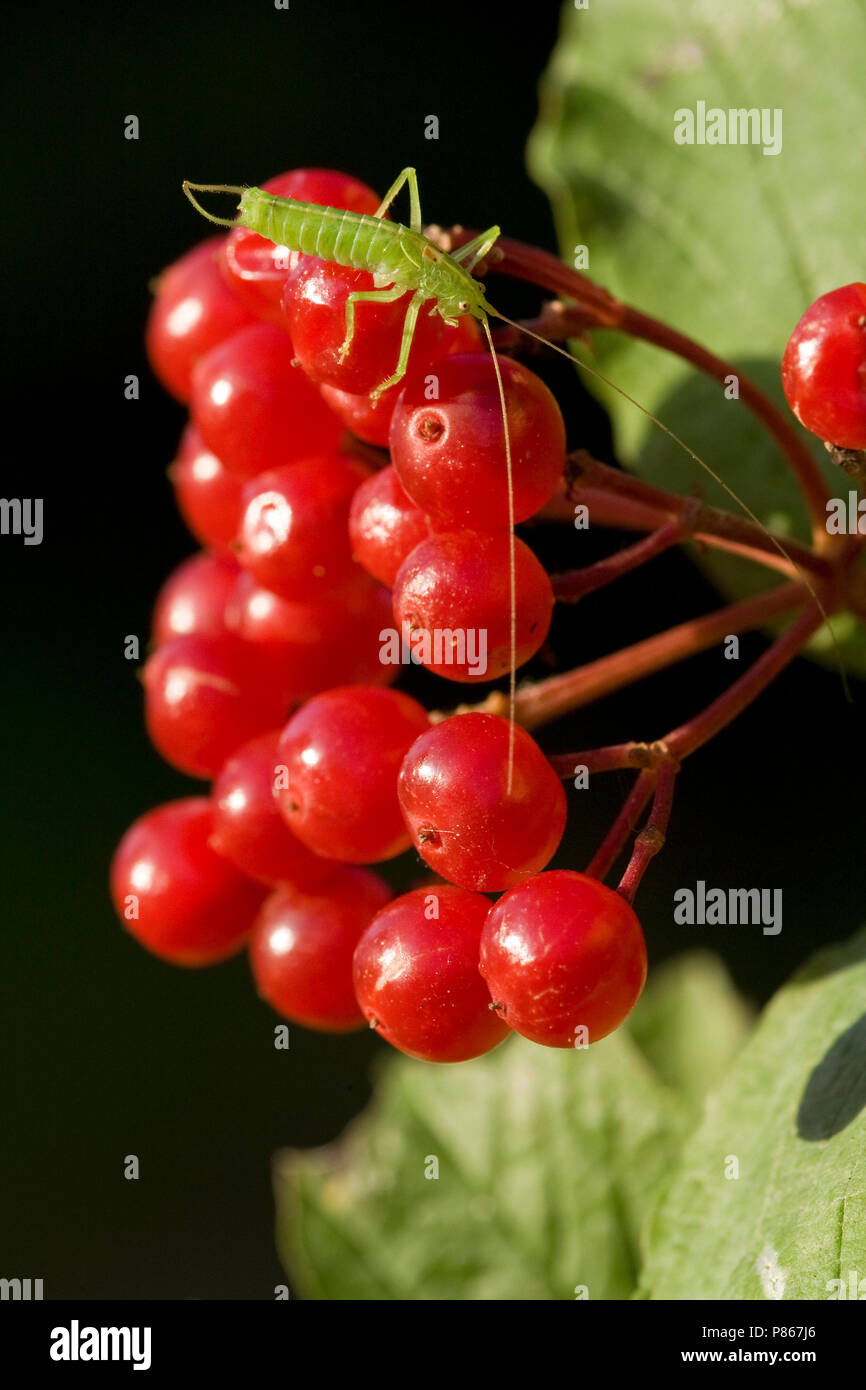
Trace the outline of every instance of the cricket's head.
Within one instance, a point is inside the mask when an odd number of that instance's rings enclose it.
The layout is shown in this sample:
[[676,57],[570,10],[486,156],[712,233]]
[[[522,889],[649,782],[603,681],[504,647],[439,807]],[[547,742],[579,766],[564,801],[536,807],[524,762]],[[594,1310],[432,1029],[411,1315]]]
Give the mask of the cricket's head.
[[465,315],[470,315],[479,320],[484,320],[492,310],[485,298],[485,287],[462,267],[452,261],[442,279],[441,288],[436,296],[438,312],[447,320],[455,320]]

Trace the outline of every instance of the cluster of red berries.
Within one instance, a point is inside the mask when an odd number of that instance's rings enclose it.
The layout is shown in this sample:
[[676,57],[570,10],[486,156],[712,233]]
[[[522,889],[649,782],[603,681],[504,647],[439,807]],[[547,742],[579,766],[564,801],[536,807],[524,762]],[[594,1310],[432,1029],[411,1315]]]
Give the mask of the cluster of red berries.
[[[111,892],[120,918],[142,945],[172,963],[200,967],[247,946],[257,990],[280,1014],[307,1027],[338,1032],[369,1024],[396,1047],[422,1060],[457,1061],[485,1053],[513,1029],[542,1044],[578,1047],[610,1033],[629,1012],[644,985],[647,953],[638,919],[625,900],[595,880],[571,871],[542,872],[559,845],[567,815],[562,785],[533,738],[498,715],[467,712],[433,724],[420,702],[388,687],[398,668],[380,660],[381,630],[445,632],[451,641],[420,648],[424,665],[457,682],[496,678],[510,670],[509,521],[500,401],[495,375],[474,321],[422,317],[405,381],[372,402],[369,393],[394,370],[406,304],[358,304],[352,349],[342,354],[347,295],[373,286],[369,274],[282,249],[241,227],[195,248],[161,276],[146,335],[153,370],[192,416],[171,474],[180,511],[204,550],[181,565],[159,593],[144,680],[146,728],[156,749],[173,767],[214,783],[210,794],[159,806],[130,827],[114,857]],[[555,398],[534,374],[511,360],[502,363],[513,459],[513,509],[516,522],[530,517],[554,494],[564,466],[565,430]],[[550,579],[530,548],[516,539],[517,663],[537,653],[549,630],[553,601]],[[264,185],[279,195],[364,212],[377,210],[376,193],[345,174],[300,169]],[[412,847],[442,880],[395,898],[372,866]],[[471,629],[486,633],[486,667],[453,658],[454,633]],[[379,470],[346,447],[347,432],[367,444],[390,447],[392,464]]]

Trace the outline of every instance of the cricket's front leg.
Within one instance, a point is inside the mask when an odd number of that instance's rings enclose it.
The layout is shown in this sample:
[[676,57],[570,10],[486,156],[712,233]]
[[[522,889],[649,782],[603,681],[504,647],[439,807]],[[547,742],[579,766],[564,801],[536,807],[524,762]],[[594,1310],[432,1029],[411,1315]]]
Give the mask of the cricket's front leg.
[[379,384],[370,394],[370,399],[375,403],[383,392],[401,380],[406,372],[417,319],[421,308],[426,299],[419,291],[412,298],[407,309],[404,321],[399,358],[395,372],[388,378]]
[[390,303],[403,296],[406,292],[405,288],[396,285],[389,289],[383,290],[355,291],[350,294],[346,302],[346,334],[338,354],[338,362],[342,363],[348,353],[354,336],[355,304],[360,301],[366,301],[382,303]]

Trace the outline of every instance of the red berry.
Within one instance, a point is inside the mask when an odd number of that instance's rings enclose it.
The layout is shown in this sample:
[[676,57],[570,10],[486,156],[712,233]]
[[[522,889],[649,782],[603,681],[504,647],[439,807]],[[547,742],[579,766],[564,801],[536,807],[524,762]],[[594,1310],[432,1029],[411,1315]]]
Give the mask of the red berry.
[[284,599],[258,584],[249,570],[241,569],[237,577],[232,595],[227,606],[227,622],[229,627],[245,640],[277,648],[298,644],[303,652],[316,649],[319,641],[319,610],[332,608],[342,614],[345,610],[338,605],[303,604]]
[[178,637],[158,649],[144,666],[145,718],[149,735],[158,752],[174,766],[194,777],[214,778],[228,757],[246,741],[279,725],[285,717],[289,701],[272,659],[231,634],[220,638],[192,636]]
[[856,282],[825,294],[815,301],[801,318],[788,341],[782,361],[782,382],[789,405],[802,424],[821,439],[840,448],[866,450],[866,283]]
[[358,584],[359,568],[352,555],[347,530],[350,505],[354,492],[367,475],[367,470],[355,459],[335,454],[312,457],[265,473],[252,480],[245,489],[238,558],[260,584],[285,598],[301,602],[339,598]]
[[169,577],[160,589],[155,605],[153,621],[153,641],[159,645],[176,637],[191,635],[218,637],[226,632],[226,607],[234,591],[239,569],[238,563],[228,558],[202,553],[188,558]]
[[367,863],[391,858],[406,849],[411,842],[401,815],[397,794],[397,773],[410,744],[429,726],[425,708],[403,693],[369,686],[334,688],[310,700],[288,722],[280,739],[279,756],[285,768],[283,788],[277,792],[280,808],[293,832],[315,853],[353,863]]
[[213,786],[212,797],[214,809],[212,847],[227,858],[245,875],[271,885],[283,883],[305,888],[320,883],[334,871],[333,862],[314,855],[290,831],[277,806],[275,784],[278,755],[279,729],[260,736],[241,746],[224,765]]
[[192,388],[191,375],[196,362],[218,344],[254,321],[250,311],[227,284],[220,270],[217,258],[222,245],[222,238],[211,238],[193,248],[165,271],[159,278],[146,329],[146,346],[152,368],[164,386],[183,403],[189,402]]
[[[346,357],[340,362],[339,354],[346,335],[346,303],[349,293],[374,289],[372,274],[310,256],[302,256],[287,280],[283,303],[295,353],[307,375],[315,382],[329,384],[356,395],[371,391],[394,373],[398,362],[403,325],[412,292],[391,303],[360,302],[355,305],[354,336]],[[444,322],[439,315],[422,314],[418,319],[409,360],[411,367],[425,364],[433,357],[443,336]]]
[[[393,465],[407,494],[442,529],[464,527],[494,531],[508,526],[509,518],[506,459],[502,413],[493,361],[487,353],[457,355],[435,364],[439,399],[430,401],[426,379],[416,377],[405,385],[392,417],[390,443]],[[565,455],[565,428],[557,402],[543,382],[519,362],[501,359],[511,446],[515,521],[527,520],[554,494],[563,470]]]
[[480,936],[490,905],[486,897],[449,885],[439,885],[403,895],[381,910],[368,927],[357,946],[354,961],[355,992],[365,1017],[388,1042],[416,1059],[437,1062],[458,1062],[478,1056],[497,1046],[509,1032],[508,1026],[491,1006],[491,997],[478,969]]
[[179,509],[188,528],[202,545],[219,552],[230,553],[231,544],[237,535],[244,478],[226,470],[218,458],[206,448],[197,429],[191,425],[184,432],[177,457],[169,472]]
[[397,572],[406,556],[431,533],[427,518],[406,495],[393,468],[387,467],[364,481],[354,494],[349,517],[349,534],[354,555],[367,572],[389,587],[393,586]]
[[280,196],[328,207],[372,215],[376,213],[381,202],[380,195],[367,185],[353,176],[341,171],[315,167],[297,169],[277,176],[262,187]]
[[387,449],[391,420],[400,390],[399,383],[390,388],[374,401],[368,394],[353,394],[324,383],[319,386],[322,397],[347,428],[360,439],[377,446]]
[[325,404],[317,390],[293,364],[293,346],[284,331],[271,325],[259,323],[238,332],[200,359],[194,373],[192,403],[194,420],[207,447],[214,452],[227,470],[248,477],[319,451],[325,452],[336,446],[342,431],[341,423]]
[[[246,227],[236,227],[228,235],[223,248],[224,268],[230,284],[259,317],[281,324],[285,322],[280,305],[287,274],[297,259],[297,254],[274,244]],[[296,169],[272,178],[261,185],[264,190],[280,197],[368,214],[375,214],[381,200],[373,190],[351,176],[325,169]]]
[[[369,394],[355,394],[326,383],[320,384],[320,391],[325,401],[347,428],[359,438],[378,447],[388,448],[390,428],[395,408],[405,383],[405,378],[373,400]],[[446,355],[481,351],[482,337],[477,322],[467,314],[458,319],[456,327],[445,325],[441,340],[436,347],[435,361]],[[428,363],[421,370],[423,380]]]
[[[437,534],[420,543],[405,560],[396,577],[393,594],[394,616],[402,631],[404,623],[414,656],[428,669],[458,682],[494,680],[510,669],[509,537],[507,533],[481,534],[466,530]],[[517,641],[516,666],[521,665],[538,651],[547,636],[552,616],[553,596],[550,580],[532,551],[517,537],[515,547]]]
[[303,1026],[329,1032],[344,1032],[360,1027],[364,1020],[353,989],[352,960],[358,940],[377,911],[389,900],[390,890],[380,877],[364,869],[341,867],[333,870],[333,875],[321,888],[304,891],[290,887],[280,888],[268,898],[256,922],[250,942],[250,961],[258,992],[278,1013]]
[[361,584],[345,603],[330,601],[303,603],[283,599],[258,585],[250,572],[240,571],[227,611],[227,623],[242,637],[271,649],[284,665],[297,669],[299,698],[312,695],[337,684],[387,684],[397,676],[396,666],[382,664],[380,631],[393,623],[390,592],[360,574]]
[[572,1047],[600,1040],[620,1025],[636,1003],[645,982],[647,966],[646,947],[641,926],[632,908],[621,896],[594,879],[572,871],[551,871],[529,879],[506,892],[492,908],[481,936],[481,970],[495,1002],[503,1004],[508,1025],[532,1041],[554,1047]]
[[177,965],[200,966],[215,963],[235,953],[243,943],[262,902],[265,890],[242,875],[211,848],[212,806],[208,798],[194,797],[159,806],[136,821],[122,838],[111,865],[111,893],[116,912],[127,929],[147,950]]
[[467,889],[490,892],[506,890],[544,867],[555,853],[566,823],[566,804],[562,784],[533,739],[520,726],[514,729],[513,772],[510,794],[508,789],[509,721],[483,712],[450,717],[421,735],[411,747],[401,767],[398,784],[400,804],[418,854],[442,877]]
[[464,315],[457,319],[456,327],[447,326],[443,337],[442,345],[444,353],[448,355],[479,352],[483,350],[484,340],[478,321],[470,315]]

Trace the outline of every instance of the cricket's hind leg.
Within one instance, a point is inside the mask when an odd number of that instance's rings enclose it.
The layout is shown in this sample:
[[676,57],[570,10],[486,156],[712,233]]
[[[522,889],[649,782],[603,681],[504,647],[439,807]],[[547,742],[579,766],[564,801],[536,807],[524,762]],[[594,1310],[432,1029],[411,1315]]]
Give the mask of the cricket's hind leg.
[[338,362],[343,363],[349,350],[354,336],[355,322],[355,306],[358,302],[365,301],[383,304],[393,302],[403,296],[406,292],[405,287],[394,285],[390,289],[359,291],[354,291],[350,293],[346,301],[346,334],[338,354]]
[[387,193],[374,216],[382,218],[405,183],[409,184],[410,208],[410,228],[415,232],[420,232],[422,228],[420,201],[416,170],[411,166],[404,168]]
[[[401,380],[406,372],[415,328],[420,310],[425,301],[421,292],[414,294],[408,306],[404,320],[399,357],[395,373],[377,386],[370,394],[371,400],[375,403],[383,392]],[[405,288],[399,292],[405,294]]]

